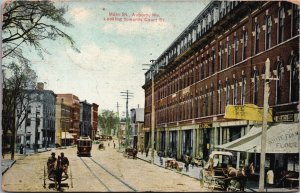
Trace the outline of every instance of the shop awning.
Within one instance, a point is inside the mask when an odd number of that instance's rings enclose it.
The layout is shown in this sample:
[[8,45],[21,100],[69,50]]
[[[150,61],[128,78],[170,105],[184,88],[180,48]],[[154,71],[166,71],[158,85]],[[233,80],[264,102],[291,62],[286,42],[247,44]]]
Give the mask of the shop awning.
[[[270,126],[267,131],[267,138],[266,153],[299,153],[299,142],[298,138],[299,132],[298,127],[298,123],[281,123],[275,124]],[[253,126],[249,132],[244,136],[236,140],[222,145],[216,146],[216,148],[229,150],[234,151],[255,153],[260,153],[261,149],[261,137],[262,125],[258,126]]]
[[62,132],[61,138],[64,139],[74,139],[73,135],[71,133],[67,132]]

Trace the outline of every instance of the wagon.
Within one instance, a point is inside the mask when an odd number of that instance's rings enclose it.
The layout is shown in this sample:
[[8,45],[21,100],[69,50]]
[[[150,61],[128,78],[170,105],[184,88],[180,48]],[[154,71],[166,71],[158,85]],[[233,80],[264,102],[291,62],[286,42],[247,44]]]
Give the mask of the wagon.
[[128,158],[133,157],[131,158],[136,159],[137,154],[137,150],[134,148],[126,148],[123,154],[123,156]]
[[[240,191],[241,189],[241,185],[242,181],[245,176],[241,175],[240,171],[235,169],[236,168],[231,167],[232,162],[233,154],[229,152],[217,151],[213,151],[209,157],[208,161],[204,167],[203,175],[204,185],[208,188],[214,190],[212,189],[218,188],[223,190],[232,191]],[[236,175],[231,175],[233,169]]]

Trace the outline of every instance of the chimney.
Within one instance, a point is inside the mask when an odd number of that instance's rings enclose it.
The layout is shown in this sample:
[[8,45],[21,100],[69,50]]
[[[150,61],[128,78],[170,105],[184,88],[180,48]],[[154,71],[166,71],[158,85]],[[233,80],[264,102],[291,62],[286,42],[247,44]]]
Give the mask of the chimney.
[[37,90],[44,90],[44,83],[40,82],[38,82],[37,85]]

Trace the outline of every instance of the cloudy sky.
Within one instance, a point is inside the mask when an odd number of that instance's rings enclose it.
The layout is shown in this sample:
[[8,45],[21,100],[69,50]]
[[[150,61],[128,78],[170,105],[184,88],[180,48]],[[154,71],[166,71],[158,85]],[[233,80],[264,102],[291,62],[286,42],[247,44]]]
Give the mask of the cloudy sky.
[[[126,102],[121,96],[120,92],[128,90],[133,93],[133,97],[129,102],[129,107],[132,108],[139,106],[144,108],[144,90],[141,88],[144,83],[144,72],[142,64],[149,63],[151,59],[157,59],[160,55],[182,31],[201,11],[206,6],[208,1],[199,0],[153,1],[110,1],[91,0],[87,1],[57,1],[56,6],[68,6],[68,12],[66,17],[73,25],[74,27],[64,28],[65,32],[72,36],[81,52],[79,53],[74,51],[66,42],[60,41],[43,43],[50,54],[44,56],[44,60],[34,54],[34,50],[27,50],[31,55],[30,57],[33,62],[33,68],[37,73],[39,82],[46,82],[46,89],[52,90],[56,93],[72,93],[78,96],[82,100],[86,100],[91,103],[98,103],[100,109],[109,109],[117,112],[116,105],[118,101],[120,105],[120,115],[125,112]],[[118,15],[116,20],[110,13],[114,13]],[[127,21],[134,18],[137,21]],[[147,17],[150,13],[151,17]]]

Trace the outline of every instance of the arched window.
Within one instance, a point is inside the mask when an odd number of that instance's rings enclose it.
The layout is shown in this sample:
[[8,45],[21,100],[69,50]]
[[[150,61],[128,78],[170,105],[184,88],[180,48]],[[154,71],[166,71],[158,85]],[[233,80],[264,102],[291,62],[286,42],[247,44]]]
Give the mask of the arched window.
[[267,16],[266,19],[266,28],[265,43],[265,48],[266,50],[270,48],[271,46],[271,35],[272,21],[271,16]]
[[260,28],[258,22],[255,27],[255,54],[259,53],[259,42]]
[[283,72],[283,62],[280,60],[278,60],[275,65],[276,67],[277,72],[277,76],[278,80],[276,82],[276,104],[280,104],[282,102],[281,99],[282,88],[283,74],[284,70]]
[[230,93],[230,85],[229,81],[226,81],[226,105],[229,105]]
[[234,83],[233,88],[234,86],[233,91],[233,105],[237,105],[237,95],[238,83],[236,79],[235,78]]
[[223,70],[224,64],[223,65],[224,61],[223,62],[224,58],[223,60],[224,49],[223,44],[221,44],[220,47],[220,70]]
[[241,105],[244,105],[245,104],[245,100],[246,88],[246,76],[243,76],[242,78],[241,93]]
[[228,39],[227,44],[227,67],[231,66],[230,65],[231,54],[231,50],[230,39]]
[[222,94],[222,85],[220,82],[218,85],[218,99],[219,113],[220,115],[222,112],[222,96],[221,98]]
[[257,70],[254,71],[253,80],[253,85],[254,83],[253,88],[253,104],[257,105],[258,103],[258,75],[259,75]]
[[299,99],[299,67],[297,67],[298,63],[298,56],[294,54],[292,54],[289,59],[289,64],[291,68],[290,73],[290,100],[291,102],[298,101]]
[[248,32],[245,30],[243,33],[243,60],[245,60],[247,56],[247,52],[248,38]]
[[284,9],[283,7],[279,9],[278,16],[279,20],[278,29],[278,43],[280,43],[284,41],[284,20],[285,16]]
[[294,4],[292,6],[292,36],[294,36],[298,34],[299,34],[299,9],[298,5]]
[[238,36],[236,33],[234,40],[234,50],[235,48],[234,59],[235,61],[234,62],[235,64],[238,63],[238,49],[239,41]]
[[214,87],[212,83],[211,88],[211,104],[210,108],[211,106],[210,110],[210,114],[213,115],[214,113]]

